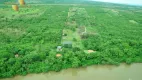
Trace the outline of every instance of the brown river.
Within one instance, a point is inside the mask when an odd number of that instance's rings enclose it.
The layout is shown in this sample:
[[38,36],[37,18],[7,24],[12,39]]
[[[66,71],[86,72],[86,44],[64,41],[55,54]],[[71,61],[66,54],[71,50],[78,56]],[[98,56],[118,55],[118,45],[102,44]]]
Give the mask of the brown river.
[[122,64],[119,66],[114,66],[106,65],[104,66],[100,65],[90,66],[85,68],[71,69],[63,70],[59,72],[52,72],[37,74],[30,74],[26,76],[17,76],[13,78],[0,79],[1,80],[142,80],[142,63],[135,63],[137,64],[128,65]]

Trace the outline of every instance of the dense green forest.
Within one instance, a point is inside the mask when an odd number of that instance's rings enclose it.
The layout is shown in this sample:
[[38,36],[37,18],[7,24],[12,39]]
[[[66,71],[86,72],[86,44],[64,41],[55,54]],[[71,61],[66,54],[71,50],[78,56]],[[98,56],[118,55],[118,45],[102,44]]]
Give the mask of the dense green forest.
[[[59,71],[63,69],[71,68],[84,67],[91,65],[107,64],[114,65],[118,65],[121,63],[125,63],[129,64],[134,63],[138,63],[142,62],[142,14],[142,7],[138,6],[120,5],[113,4],[107,3],[101,3],[97,2],[92,3],[89,2],[85,4],[73,4],[67,5],[63,4],[55,5],[54,4],[48,5],[34,5],[26,4],[29,5],[24,7],[19,5],[19,11],[17,12],[11,9],[10,5],[4,5],[8,7],[0,7],[0,78],[12,77],[16,75],[25,75],[31,73],[38,73],[52,71]],[[65,48],[61,43],[66,40],[69,40],[73,42],[73,46],[69,48]],[[63,46],[62,51],[58,52],[57,50],[57,46]],[[88,50],[92,50],[95,52],[90,53],[86,52]],[[62,56],[56,58],[56,54],[61,54]],[[58,2],[63,1],[68,1],[66,0],[58,0]],[[55,0],[47,0],[52,2]]]

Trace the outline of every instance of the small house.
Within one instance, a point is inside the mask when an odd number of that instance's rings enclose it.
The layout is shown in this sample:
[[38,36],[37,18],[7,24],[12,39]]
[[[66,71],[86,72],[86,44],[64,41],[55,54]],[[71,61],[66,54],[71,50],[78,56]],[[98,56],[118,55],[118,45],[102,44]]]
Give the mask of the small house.
[[66,48],[72,48],[72,41],[65,41],[61,44]]
[[57,46],[57,51],[62,51],[62,46]]

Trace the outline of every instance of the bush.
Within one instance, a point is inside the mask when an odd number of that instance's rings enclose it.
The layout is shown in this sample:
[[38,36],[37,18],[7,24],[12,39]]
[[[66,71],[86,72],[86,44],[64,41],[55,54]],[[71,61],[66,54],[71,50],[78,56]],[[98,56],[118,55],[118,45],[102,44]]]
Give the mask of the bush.
[[74,52],[82,50],[78,47],[73,47],[72,51],[73,49],[73,53]]
[[65,32],[63,36],[67,36],[67,32],[66,34]]
[[75,38],[73,38],[73,41],[76,42],[78,40]]

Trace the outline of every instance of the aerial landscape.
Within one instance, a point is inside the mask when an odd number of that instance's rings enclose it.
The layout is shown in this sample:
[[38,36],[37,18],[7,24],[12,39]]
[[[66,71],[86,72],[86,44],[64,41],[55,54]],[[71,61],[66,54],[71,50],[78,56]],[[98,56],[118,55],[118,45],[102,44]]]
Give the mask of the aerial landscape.
[[[95,73],[91,73],[99,77],[102,74],[98,75],[100,71],[95,72],[96,66],[98,68],[105,66],[110,68],[107,70],[115,69],[119,67],[118,72],[122,69],[122,74],[126,72],[129,73],[134,73],[130,75],[129,74],[127,79],[126,76],[122,75],[123,77],[119,76],[115,77],[114,75],[116,70],[112,71],[113,78],[109,78],[109,74],[106,78],[96,78],[96,80],[135,80],[142,80],[141,73],[142,75],[142,6],[130,5],[101,2],[85,0],[1,0],[0,3],[0,80],[34,80],[32,79],[21,79],[14,76],[27,76],[29,74],[39,74],[44,73],[49,76],[53,76],[52,74],[68,77],[68,78],[62,78],[58,79],[48,78],[35,78],[35,80],[68,80],[85,80],[88,78],[75,78],[67,79],[70,78],[65,70],[71,71],[72,75],[77,75],[77,71],[81,75],[81,71],[85,71],[88,70],[89,80],[93,80],[90,74],[93,69]],[[129,69],[125,69],[124,66],[129,66],[130,72],[127,72]],[[104,74],[110,73],[108,72],[104,70]],[[128,77],[134,75],[133,79]],[[86,71],[82,75],[86,76]],[[121,75],[119,72],[117,75]]]

